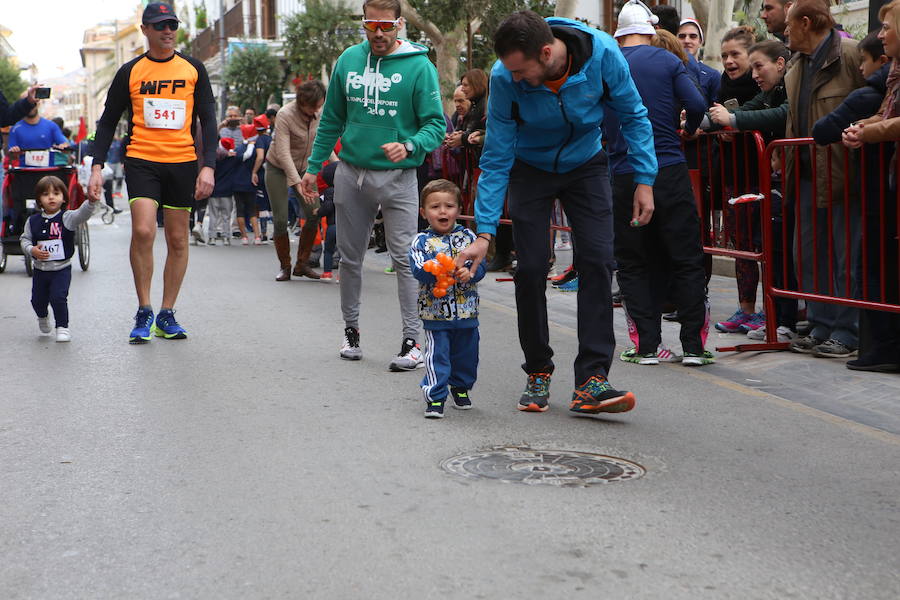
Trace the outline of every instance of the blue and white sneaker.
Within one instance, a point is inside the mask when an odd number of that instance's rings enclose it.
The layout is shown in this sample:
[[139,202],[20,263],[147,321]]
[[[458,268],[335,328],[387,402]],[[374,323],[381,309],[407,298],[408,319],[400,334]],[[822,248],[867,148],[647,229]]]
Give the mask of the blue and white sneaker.
[[174,316],[174,311],[170,309],[163,309],[157,316],[152,330],[155,335],[167,339],[184,339],[188,336],[186,330],[178,324]]
[[154,322],[154,314],[151,308],[139,308],[135,316],[135,326],[130,333],[129,344],[142,344],[151,341],[151,328]]

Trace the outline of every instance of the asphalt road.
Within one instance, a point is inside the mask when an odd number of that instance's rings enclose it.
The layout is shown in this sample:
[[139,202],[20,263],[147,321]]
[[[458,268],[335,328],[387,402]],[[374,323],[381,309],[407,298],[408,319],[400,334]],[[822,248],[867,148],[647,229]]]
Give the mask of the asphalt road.
[[[567,411],[576,339],[562,299],[551,333],[558,357],[549,413],[520,413],[513,408],[524,384],[509,284],[485,280],[481,325],[481,367],[471,412],[452,411],[441,421],[424,420],[418,385],[422,373],[389,373],[385,367],[401,343],[394,277],[381,273],[385,258],[370,254],[361,320],[363,361],[350,363],[337,358],[342,334],[337,286],[308,280],[276,283],[273,247],[194,247],[177,314],[191,338],[130,347],[126,342],[135,304],[127,256],[128,214],[109,227],[92,220],[92,266],[74,274],[70,298],[72,343],[61,345],[40,336],[29,303],[30,282],[15,257],[0,280],[0,597],[5,599],[108,598],[535,598],[896,599],[900,590],[900,436],[801,402],[745,386],[713,369],[614,364],[611,381],[638,395],[634,412],[602,418],[576,418]],[[643,465],[647,474],[638,479],[588,487],[524,485],[464,478],[440,470],[443,459],[496,446],[579,451],[619,457]],[[159,302],[164,244],[159,236],[154,301]]]

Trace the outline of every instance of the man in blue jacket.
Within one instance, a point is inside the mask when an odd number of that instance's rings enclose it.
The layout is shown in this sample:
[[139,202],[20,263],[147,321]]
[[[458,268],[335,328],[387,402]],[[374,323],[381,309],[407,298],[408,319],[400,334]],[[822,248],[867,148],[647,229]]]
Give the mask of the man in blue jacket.
[[622,53],[611,36],[569,19],[551,18],[545,20],[529,10],[507,16],[493,38],[498,61],[492,69],[486,133],[475,211],[479,238],[459,256],[458,262],[483,260],[508,194],[518,260],[515,282],[519,335],[528,382],[517,408],[540,413],[548,409],[549,385],[553,369],[545,295],[550,243],[549,234],[551,206],[558,197],[567,213],[578,250],[575,264],[579,273],[578,312],[579,351],[575,361],[575,388],[569,410],[579,413],[625,412],[634,408],[634,394],[614,389],[607,379],[615,344],[612,313],[611,280],[613,257],[613,218],[607,158],[601,147],[601,127],[606,109],[615,111],[630,149],[628,159],[633,168],[636,186],[631,226],[646,226],[653,213],[652,188],[657,172],[652,129]]

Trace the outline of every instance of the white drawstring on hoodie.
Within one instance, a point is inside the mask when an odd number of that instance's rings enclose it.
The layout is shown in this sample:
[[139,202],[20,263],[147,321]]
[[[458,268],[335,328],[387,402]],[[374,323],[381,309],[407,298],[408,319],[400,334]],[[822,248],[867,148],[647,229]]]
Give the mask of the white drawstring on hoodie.
[[[376,114],[378,109],[379,98],[380,68],[380,64],[383,57],[379,57],[376,63],[375,71],[369,76],[371,52],[367,53],[366,71],[366,75],[369,80],[373,82],[372,85],[375,89],[375,95],[374,99]],[[364,87],[364,107],[367,107],[369,102],[369,87],[368,83]]]

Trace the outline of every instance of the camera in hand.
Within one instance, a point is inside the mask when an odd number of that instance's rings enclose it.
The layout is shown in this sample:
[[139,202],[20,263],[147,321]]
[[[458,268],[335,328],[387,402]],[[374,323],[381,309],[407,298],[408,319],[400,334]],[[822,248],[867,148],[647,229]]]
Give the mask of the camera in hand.
[[38,87],[35,91],[35,98],[40,99],[46,99],[50,98],[51,92],[51,87]]

